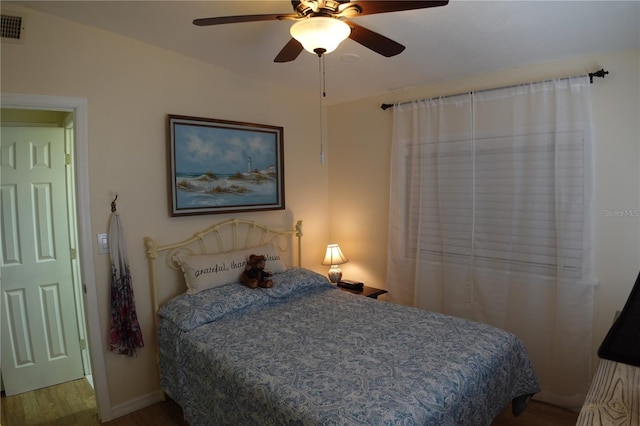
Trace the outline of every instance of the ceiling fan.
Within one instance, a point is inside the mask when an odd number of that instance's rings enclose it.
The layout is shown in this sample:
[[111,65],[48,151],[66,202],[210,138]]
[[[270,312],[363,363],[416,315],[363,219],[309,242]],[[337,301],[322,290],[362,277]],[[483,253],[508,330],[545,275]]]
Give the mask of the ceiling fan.
[[448,0],[440,1],[392,0],[291,0],[292,5],[295,13],[287,14],[268,14],[216,17],[195,19],[192,23],[198,26],[205,26],[249,22],[279,20],[292,20],[297,21],[291,28],[292,38],[277,55],[273,62],[287,62],[295,60],[301,52],[305,49],[320,56],[335,49],[343,39],[349,38],[385,57],[395,56],[405,50],[404,46],[380,34],[354,23],[350,19],[358,16],[443,6],[448,4]]

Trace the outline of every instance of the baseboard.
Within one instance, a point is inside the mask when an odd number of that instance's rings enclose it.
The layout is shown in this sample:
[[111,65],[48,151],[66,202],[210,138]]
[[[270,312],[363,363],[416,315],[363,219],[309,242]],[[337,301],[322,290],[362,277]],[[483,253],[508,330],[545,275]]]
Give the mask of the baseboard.
[[[163,401],[163,395],[161,390],[157,390],[157,391],[147,394],[135,399],[126,402],[113,407],[111,407],[109,420],[115,419],[121,417],[139,410],[159,402]],[[103,419],[104,422],[107,419]]]
[[579,412],[583,404],[586,397],[586,394],[575,395],[570,397],[565,397],[559,396],[550,392],[541,391],[533,396],[533,399],[537,401],[557,406],[571,411],[575,411]]

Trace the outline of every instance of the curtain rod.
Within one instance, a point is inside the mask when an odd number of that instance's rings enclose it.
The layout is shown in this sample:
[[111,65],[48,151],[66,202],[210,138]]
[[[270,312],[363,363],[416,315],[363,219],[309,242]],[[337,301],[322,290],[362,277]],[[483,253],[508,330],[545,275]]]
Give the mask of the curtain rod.
[[[588,74],[591,84],[593,84],[593,78],[596,77],[604,78],[609,72],[602,69]],[[395,104],[389,104],[385,103],[381,104],[381,109],[386,110],[396,105],[406,104],[412,101],[405,101],[407,102],[402,102]],[[521,86],[529,83],[524,83],[520,84],[489,89],[480,90],[474,92],[481,92],[491,90],[501,89]],[[456,96],[472,92],[474,91],[468,91],[463,93],[441,96],[437,98],[444,98]]]

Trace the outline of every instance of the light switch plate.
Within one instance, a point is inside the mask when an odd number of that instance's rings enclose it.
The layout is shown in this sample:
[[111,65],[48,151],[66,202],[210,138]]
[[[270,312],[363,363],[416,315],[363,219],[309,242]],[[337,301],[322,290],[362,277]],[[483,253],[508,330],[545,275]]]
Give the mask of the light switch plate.
[[108,240],[107,235],[106,233],[102,233],[97,235],[98,248],[99,254],[108,254],[109,252]]

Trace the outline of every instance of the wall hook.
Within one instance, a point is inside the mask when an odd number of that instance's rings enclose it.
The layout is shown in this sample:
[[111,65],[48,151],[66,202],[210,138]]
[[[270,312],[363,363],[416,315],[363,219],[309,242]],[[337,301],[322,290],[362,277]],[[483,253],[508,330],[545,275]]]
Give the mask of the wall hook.
[[116,201],[118,197],[118,196],[117,192],[116,195],[112,202],[111,203],[111,212],[116,212],[117,208],[116,207]]

